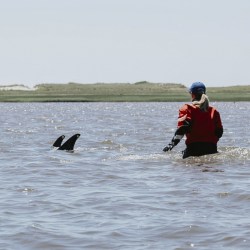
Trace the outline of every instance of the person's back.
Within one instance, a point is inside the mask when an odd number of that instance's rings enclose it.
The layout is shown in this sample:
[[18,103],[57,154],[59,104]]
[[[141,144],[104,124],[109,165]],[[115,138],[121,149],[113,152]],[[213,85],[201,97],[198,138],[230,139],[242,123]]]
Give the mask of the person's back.
[[223,133],[223,127],[221,121],[219,112],[213,107],[209,106],[209,101],[206,95],[206,88],[204,84],[200,82],[196,82],[191,85],[190,89],[190,93],[192,97],[192,104],[186,104],[181,107],[179,111],[178,124],[178,128],[172,141],[170,147],[168,146],[164,148],[164,151],[172,150],[173,146],[177,145],[184,134],[186,135],[186,148],[183,152],[183,158],[186,158],[190,156],[198,156],[208,154],[217,153],[217,143],[219,139]]

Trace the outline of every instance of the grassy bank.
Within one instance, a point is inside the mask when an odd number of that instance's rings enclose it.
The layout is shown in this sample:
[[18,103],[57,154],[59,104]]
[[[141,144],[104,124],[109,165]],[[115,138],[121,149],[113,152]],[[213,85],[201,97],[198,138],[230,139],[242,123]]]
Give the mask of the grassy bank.
[[[181,84],[162,84],[143,82],[139,82],[134,84],[119,83],[109,84],[79,84],[75,83],[63,84],[40,84],[36,86],[35,90],[30,91],[24,90],[0,90],[0,102],[132,102],[130,101],[139,102],[159,101],[163,102],[182,101],[189,101],[190,97],[185,86]],[[250,101],[250,85],[246,86],[220,87],[207,88],[207,93],[211,101]]]

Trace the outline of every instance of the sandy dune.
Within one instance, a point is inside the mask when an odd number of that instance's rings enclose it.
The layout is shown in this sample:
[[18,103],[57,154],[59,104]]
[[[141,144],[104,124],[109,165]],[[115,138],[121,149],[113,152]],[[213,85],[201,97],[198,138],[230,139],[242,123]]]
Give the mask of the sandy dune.
[[7,86],[9,85],[5,85],[1,86],[0,84],[0,90],[17,90],[32,91],[37,89],[33,87],[32,88],[22,85],[11,85]]

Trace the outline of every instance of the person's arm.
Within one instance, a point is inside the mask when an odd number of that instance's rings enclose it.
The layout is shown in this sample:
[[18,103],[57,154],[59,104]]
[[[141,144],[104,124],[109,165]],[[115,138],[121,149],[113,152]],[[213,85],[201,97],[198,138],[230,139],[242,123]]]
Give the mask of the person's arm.
[[189,131],[191,124],[187,118],[190,114],[189,113],[188,107],[189,106],[185,105],[179,110],[178,125],[178,127],[171,141],[163,150],[165,152],[171,150],[178,144],[185,134]]
[[216,110],[215,113],[215,118],[214,116],[215,122],[215,128],[216,126],[215,131],[215,135],[219,138],[221,138],[223,134],[223,128],[219,112]]

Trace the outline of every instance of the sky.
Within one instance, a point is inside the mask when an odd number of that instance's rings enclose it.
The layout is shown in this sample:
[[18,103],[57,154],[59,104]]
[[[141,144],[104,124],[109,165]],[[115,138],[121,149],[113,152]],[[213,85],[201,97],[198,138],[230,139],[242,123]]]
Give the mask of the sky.
[[202,81],[208,86],[250,85],[250,0],[244,0],[7,0],[0,0],[0,85],[23,84],[30,87],[42,83],[66,83],[70,82],[83,83],[134,83],[140,81],[146,81],[158,83],[180,83],[187,86],[196,81]]

